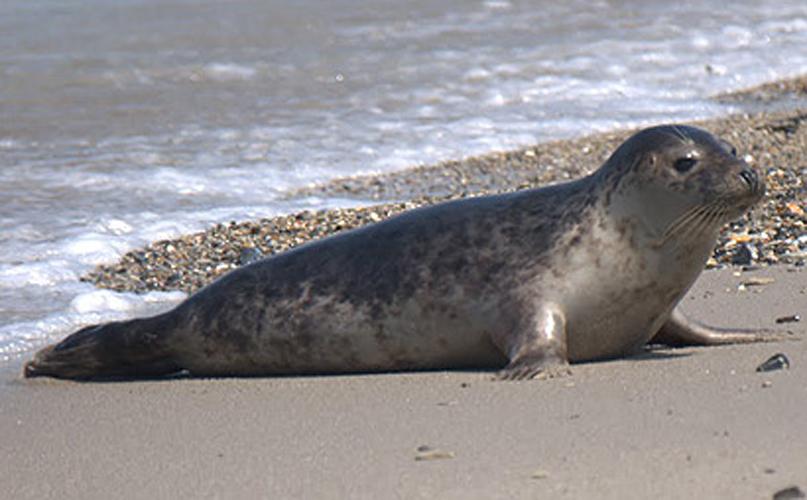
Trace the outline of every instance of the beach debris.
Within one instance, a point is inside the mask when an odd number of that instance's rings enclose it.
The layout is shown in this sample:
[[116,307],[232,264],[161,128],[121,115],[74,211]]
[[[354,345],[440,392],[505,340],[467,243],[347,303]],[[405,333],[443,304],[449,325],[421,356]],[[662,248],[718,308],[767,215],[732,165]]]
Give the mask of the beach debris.
[[455,453],[450,451],[446,451],[433,448],[427,445],[421,445],[416,449],[417,453],[415,457],[415,461],[426,461],[447,459],[451,459],[455,458]]
[[790,365],[788,358],[782,353],[777,353],[761,364],[756,368],[756,372],[766,372],[784,369],[788,369]]
[[799,322],[801,319],[800,315],[796,314],[792,314],[794,315],[785,316],[777,318],[776,318],[775,322],[778,324]]
[[746,287],[751,286],[762,286],[774,283],[775,279],[767,277],[751,277],[744,280],[740,283]]
[[533,472],[530,476],[533,479],[545,479],[549,477],[549,475],[548,471],[542,469],[538,469],[534,471]]
[[772,383],[770,380],[766,380],[762,382],[761,387],[764,388],[768,388],[772,387],[773,384]]
[[805,493],[797,486],[792,486],[787,488],[782,489],[773,494],[773,500],[790,500],[804,498],[806,497]]

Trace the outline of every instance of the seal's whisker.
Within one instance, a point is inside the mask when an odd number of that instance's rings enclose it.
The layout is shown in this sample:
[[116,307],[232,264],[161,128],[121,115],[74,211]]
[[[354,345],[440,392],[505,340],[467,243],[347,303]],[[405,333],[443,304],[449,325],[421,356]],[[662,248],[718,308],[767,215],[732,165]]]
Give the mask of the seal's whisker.
[[718,226],[725,217],[727,210],[725,199],[720,199],[710,204],[710,209],[708,213],[708,217],[703,221],[704,230],[708,230],[715,229],[715,226]]
[[692,220],[698,217],[700,212],[704,210],[704,206],[697,206],[692,209],[686,212],[672,223],[667,229],[664,234],[665,238],[666,239],[678,232],[681,228],[686,226]]
[[688,241],[692,239],[693,235],[697,235],[701,233],[710,226],[709,222],[714,212],[708,207],[703,207],[703,210],[699,211],[695,217],[678,232],[676,240],[676,246],[680,246]]
[[723,206],[714,206],[710,208],[710,210],[706,211],[704,215],[698,222],[697,229],[692,231],[700,234],[714,229],[717,223],[722,219],[724,212]]
[[680,216],[671,224],[667,228],[659,240],[654,245],[660,246],[666,243],[671,238],[677,234],[684,228],[688,227],[693,221],[700,217],[703,211],[707,209],[707,206],[699,205],[685,212]]
[[713,229],[716,224],[724,218],[726,211],[726,202],[722,199],[718,199],[703,205],[699,205],[685,212],[671,224],[668,227],[660,239],[655,242],[654,246],[658,247],[664,245],[671,239],[675,237],[678,242],[675,246],[678,246],[694,235]]

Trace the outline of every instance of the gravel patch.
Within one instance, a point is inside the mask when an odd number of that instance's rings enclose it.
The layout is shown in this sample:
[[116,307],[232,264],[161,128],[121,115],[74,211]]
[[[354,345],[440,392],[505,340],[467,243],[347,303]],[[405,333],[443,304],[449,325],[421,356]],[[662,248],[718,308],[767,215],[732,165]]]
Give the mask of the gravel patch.
[[775,81],[730,93],[725,93],[715,96],[715,99],[721,102],[752,102],[771,103],[775,101],[786,101],[792,99],[804,99],[807,95],[807,76],[800,76],[794,78]]
[[[308,241],[378,221],[409,209],[454,198],[514,190],[565,181],[588,173],[599,167],[617,146],[634,131],[628,130],[593,135],[578,139],[546,143],[515,151],[492,154],[384,175],[346,178],[300,190],[292,195],[334,196],[378,200],[379,204],[363,208],[310,211],[260,220],[216,225],[209,230],[168,241],[159,241],[124,255],[118,263],[100,266],[81,279],[101,287],[124,291],[177,290],[192,292],[240,265],[295,247]],[[763,202],[744,218],[725,227],[707,267],[742,266],[746,268],[776,264],[804,266],[807,257],[807,109],[783,112],[747,114],[693,123],[731,142],[749,163],[757,165],[766,175],[768,194]]]

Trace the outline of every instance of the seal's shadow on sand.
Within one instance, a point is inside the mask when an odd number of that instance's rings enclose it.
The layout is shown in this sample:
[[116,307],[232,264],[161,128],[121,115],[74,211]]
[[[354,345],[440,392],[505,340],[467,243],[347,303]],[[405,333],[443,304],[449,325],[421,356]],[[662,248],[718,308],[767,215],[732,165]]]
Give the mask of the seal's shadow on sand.
[[[358,372],[291,374],[257,375],[223,375],[219,376],[207,375],[194,375],[188,371],[182,371],[169,375],[144,377],[138,376],[125,376],[103,377],[67,380],[67,382],[82,383],[116,383],[139,382],[169,382],[181,380],[197,380],[252,379],[280,379],[319,378],[339,376],[373,376],[418,373],[439,373],[448,371],[452,373],[459,373],[471,375],[484,374],[494,377],[502,368],[493,368],[489,367],[424,370],[391,371],[385,372]],[[680,347],[672,347],[662,344],[648,344],[643,351],[627,357],[604,360],[576,363],[572,366],[583,364],[603,364],[614,361],[656,361],[674,359],[692,356],[694,352],[679,352],[686,348]],[[53,383],[54,379],[44,379],[48,383]],[[21,379],[30,384],[31,379]],[[59,383],[66,382],[60,379]]]
[[662,344],[648,344],[644,349],[644,350],[633,355],[622,358],[628,361],[650,361],[676,359],[692,356],[694,353],[689,351],[685,352],[679,352],[694,346],[674,347]]

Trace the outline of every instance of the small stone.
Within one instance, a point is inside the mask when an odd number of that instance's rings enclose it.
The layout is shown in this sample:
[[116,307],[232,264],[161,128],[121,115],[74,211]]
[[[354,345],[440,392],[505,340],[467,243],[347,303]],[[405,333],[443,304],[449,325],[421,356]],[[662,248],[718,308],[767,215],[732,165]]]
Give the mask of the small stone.
[[797,216],[802,216],[805,214],[804,210],[798,203],[794,202],[789,202],[785,205],[790,213]]
[[425,461],[447,459],[451,459],[455,458],[455,453],[448,451],[444,451],[432,448],[427,445],[422,445],[417,448],[417,454],[415,457],[415,461]]
[[534,479],[545,479],[549,477],[549,473],[547,471],[540,469],[538,469],[533,472],[530,477]]
[[251,247],[253,248],[245,248],[241,250],[238,261],[239,265],[246,265],[259,260],[263,257],[263,253],[257,248]]
[[761,364],[756,368],[756,372],[766,372],[784,369],[788,369],[790,365],[788,358],[782,353],[777,353]]
[[742,281],[742,284],[746,286],[746,287],[751,286],[761,286],[770,284],[775,282],[775,279],[766,277],[752,277]]
[[734,252],[731,259],[731,263],[737,265],[749,265],[758,258],[758,252],[755,246],[747,243],[738,246]]
[[745,243],[749,242],[753,238],[748,234],[732,234],[728,236],[730,240],[736,243]]
[[762,388],[769,388],[773,385],[771,381],[767,380],[765,381],[763,381],[761,385]]
[[778,491],[772,496],[773,500],[791,500],[796,499],[805,498],[805,493],[797,486],[790,486],[792,487],[785,488]]

